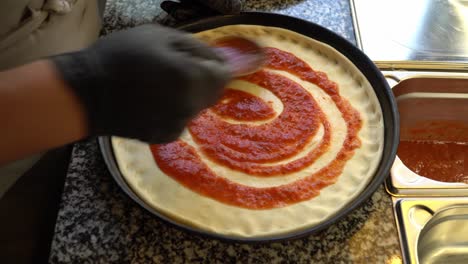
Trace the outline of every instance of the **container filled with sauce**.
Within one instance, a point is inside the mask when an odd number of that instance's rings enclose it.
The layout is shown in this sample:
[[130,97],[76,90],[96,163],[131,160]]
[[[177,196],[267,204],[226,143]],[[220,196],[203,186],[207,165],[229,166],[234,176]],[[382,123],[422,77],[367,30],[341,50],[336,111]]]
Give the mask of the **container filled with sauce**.
[[400,128],[401,134],[397,157],[391,172],[391,176],[387,182],[387,188],[390,193],[397,196],[468,196],[468,78],[460,78],[456,77],[448,78],[421,76],[402,80],[394,86],[393,91],[396,98],[400,117]]
[[428,72],[393,72],[384,72],[396,98],[400,119],[400,141],[396,159],[391,170],[391,176],[387,178],[386,189],[392,196],[396,221],[398,228],[404,263],[468,263],[468,73],[446,73],[438,75]]

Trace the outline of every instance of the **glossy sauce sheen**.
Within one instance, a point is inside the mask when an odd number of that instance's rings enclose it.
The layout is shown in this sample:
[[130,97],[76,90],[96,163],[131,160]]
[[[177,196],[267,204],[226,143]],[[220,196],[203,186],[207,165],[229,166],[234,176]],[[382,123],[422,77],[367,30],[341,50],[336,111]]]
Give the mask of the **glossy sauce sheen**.
[[[188,125],[189,131],[205,156],[220,165],[249,174],[253,177],[277,177],[301,170],[309,166],[329,149],[332,130],[326,117],[311,94],[299,84],[283,76],[264,70],[241,78],[269,90],[283,102],[283,111],[273,119],[260,125],[227,123],[223,118],[245,121],[270,120],[274,115],[267,102],[248,93],[227,89],[225,95],[216,106],[204,111]],[[360,147],[360,141],[357,135],[361,127],[362,123],[359,113],[345,99],[341,98],[337,84],[327,78],[325,73],[315,71],[303,61],[290,53],[273,48],[266,48],[266,61],[265,68],[286,71],[301,79],[315,84],[329,95],[341,113],[347,125],[347,134],[343,144],[335,159],[317,172],[291,183],[274,187],[260,188],[247,186],[236,183],[217,175],[202,161],[194,148],[181,140],[163,145],[152,145],[151,149],[156,162],[162,171],[186,187],[200,194],[230,205],[252,209],[268,209],[281,207],[311,199],[319,194],[320,190],[336,181],[346,163],[353,155],[356,148]],[[325,131],[319,144],[305,156],[284,164],[266,165],[296,156],[317,133],[320,127]]]
[[447,182],[461,182],[468,183],[468,143],[449,143],[430,141],[409,141],[405,140],[400,142],[398,150],[398,156],[408,168],[419,175],[438,181]]

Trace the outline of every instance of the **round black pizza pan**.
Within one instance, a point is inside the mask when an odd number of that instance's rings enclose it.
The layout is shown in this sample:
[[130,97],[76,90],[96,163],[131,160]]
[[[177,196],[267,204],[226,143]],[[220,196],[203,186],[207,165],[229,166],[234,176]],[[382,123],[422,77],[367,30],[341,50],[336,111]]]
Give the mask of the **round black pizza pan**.
[[271,242],[287,240],[298,238],[315,233],[328,227],[354,210],[371,196],[383,182],[387,176],[395,158],[399,140],[399,117],[395,101],[387,82],[379,70],[365,54],[348,41],[329,30],[313,23],[300,19],[277,14],[254,12],[250,12],[237,15],[213,17],[189,23],[180,27],[183,31],[192,32],[197,32],[227,25],[238,24],[246,24],[279,27],[294,31],[330,45],[340,52],[356,65],[373,87],[381,105],[385,129],[383,155],[376,172],[368,185],[359,195],[331,217],[320,223],[307,229],[278,235],[240,238],[205,231],[176,221],[155,210],[136,194],[125,181],[117,165],[112,148],[110,137],[99,137],[99,143],[104,159],[113,177],[125,193],[141,206],[159,218],[176,227],[186,231],[211,238],[234,242]]

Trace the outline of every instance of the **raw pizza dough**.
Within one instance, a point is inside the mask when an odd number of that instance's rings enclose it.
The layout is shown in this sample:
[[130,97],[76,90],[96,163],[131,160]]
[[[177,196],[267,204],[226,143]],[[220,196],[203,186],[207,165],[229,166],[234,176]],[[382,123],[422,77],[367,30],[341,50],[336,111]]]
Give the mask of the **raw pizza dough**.
[[[285,29],[250,25],[231,25],[197,33],[196,36],[206,41],[229,35],[237,35],[254,39],[265,47],[274,47],[291,53],[305,61],[316,71],[325,72],[330,80],[336,82],[339,86],[340,95],[348,100],[354,108],[360,112],[363,125],[358,135],[361,141],[361,146],[346,164],[336,183],[322,189],[320,195],[309,200],[280,208],[260,210],[246,209],[228,205],[198,194],[183,186],[160,170],[154,160],[148,145],[135,140],[113,137],[112,142],[116,159],[123,176],[131,188],[147,203],[163,214],[177,221],[209,232],[241,238],[272,236],[307,229],[329,218],[357,196],[366,186],[374,174],[382,155],[384,133],[381,107],[372,87],[362,73],[345,57],[328,45]],[[205,163],[218,175],[240,184],[257,187],[276,186],[292,182],[311,174],[324,166],[333,159],[340,148],[346,133],[346,125],[340,113],[329,96],[313,84],[303,81],[292,75],[281,71],[274,71],[299,83],[310,92],[321,107],[332,126],[332,145],[329,151],[313,164],[301,171],[284,176],[265,178],[252,177],[217,164],[209,160],[201,153],[187,129],[180,138],[195,147]],[[281,101],[267,90],[243,81],[235,80],[228,86],[251,93],[273,103],[273,107],[279,114],[282,109]],[[321,129],[305,150],[289,160],[294,160],[313,148],[323,133]]]

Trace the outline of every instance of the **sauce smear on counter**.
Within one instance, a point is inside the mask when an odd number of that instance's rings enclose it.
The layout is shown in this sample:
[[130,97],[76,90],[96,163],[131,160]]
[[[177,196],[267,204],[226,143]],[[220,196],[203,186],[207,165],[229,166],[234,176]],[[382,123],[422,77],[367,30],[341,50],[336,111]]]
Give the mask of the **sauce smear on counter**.
[[[198,146],[197,149],[181,140],[166,144],[150,146],[158,167],[166,174],[193,191],[205,196],[226,204],[251,209],[268,209],[281,207],[311,199],[319,194],[321,189],[335,182],[341,174],[346,163],[353,155],[356,148],[361,147],[358,133],[362,125],[361,116],[347,101],[340,96],[338,85],[329,79],[325,73],[315,71],[306,63],[290,53],[273,48],[265,48],[266,57],[265,68],[285,71],[303,80],[314,84],[328,94],[346,123],[347,129],[345,140],[334,160],[315,172],[297,181],[279,186],[260,188],[239,184],[217,175],[205,164],[197,151],[217,164],[245,173],[254,177],[278,177],[299,171],[311,165],[329,149],[331,142],[332,128],[326,117],[313,97],[304,87],[284,76],[267,70],[262,70],[241,79],[267,89],[280,99],[283,105],[283,111],[276,117],[273,109],[260,98],[245,92],[227,89],[223,98],[213,107],[204,111],[188,125],[189,132]],[[317,133],[322,128],[323,134],[315,148],[300,157],[286,162],[276,163],[296,156],[310,141]],[[254,121],[269,120],[263,124],[232,123],[222,119],[223,117],[240,121]]]
[[447,182],[461,182],[468,183],[468,143],[441,142],[431,141],[412,141],[404,140],[400,142],[398,150],[398,156],[408,168],[419,175],[438,181]]

